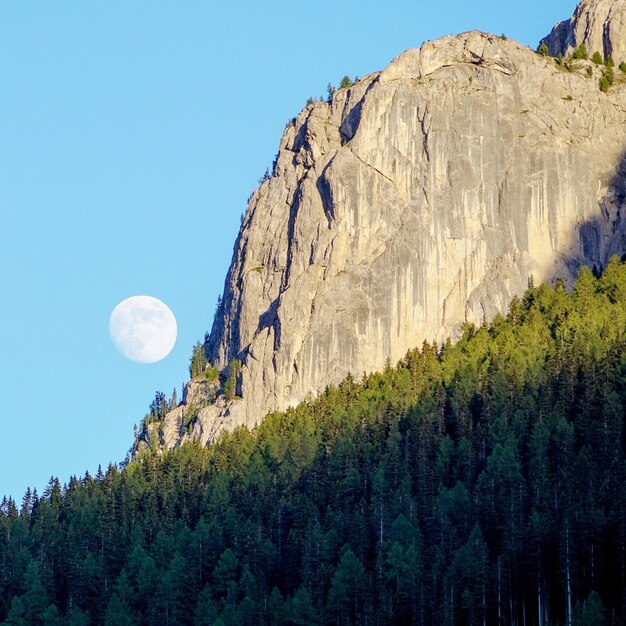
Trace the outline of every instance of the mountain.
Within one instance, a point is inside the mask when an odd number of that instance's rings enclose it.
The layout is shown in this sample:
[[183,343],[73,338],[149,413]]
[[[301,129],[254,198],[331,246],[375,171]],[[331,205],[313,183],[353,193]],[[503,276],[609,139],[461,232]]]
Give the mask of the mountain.
[[558,23],[548,36],[541,41],[547,45],[550,54],[554,56],[561,55],[565,57],[572,54],[579,46],[584,45],[589,55],[597,52],[604,58],[612,58],[614,62],[618,64],[626,61],[626,0],[582,0],[577,7],[571,19]]
[[[459,336],[463,323],[481,323],[506,310],[511,300],[528,286],[561,277],[570,285],[580,264],[602,268],[611,254],[626,251],[626,221],[622,220],[626,191],[626,85],[624,73],[583,59],[553,59],[505,38],[474,31],[443,38],[399,55],[388,67],[333,92],[326,101],[310,103],[286,126],[271,174],[252,195],[238,235],[220,306],[203,350],[207,360],[233,388],[229,395],[200,375],[188,385],[183,404],[142,431],[136,450],[156,442],[169,448],[190,437],[207,444],[220,430],[258,423],[268,412],[292,406],[353,374],[378,370],[424,340],[441,342]],[[603,10],[605,2],[583,2],[576,11]],[[601,87],[609,71],[612,84]]]

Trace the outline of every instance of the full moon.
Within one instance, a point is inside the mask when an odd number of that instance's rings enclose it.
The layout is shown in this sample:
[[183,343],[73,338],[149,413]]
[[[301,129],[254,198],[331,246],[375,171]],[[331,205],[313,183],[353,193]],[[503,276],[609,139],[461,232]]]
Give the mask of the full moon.
[[118,351],[125,357],[131,360],[142,363],[153,363],[161,360],[167,356],[174,346],[177,336],[177,323],[174,315],[167,305],[160,300],[150,296],[140,295],[128,298],[119,303],[112,311],[109,322],[110,335]]

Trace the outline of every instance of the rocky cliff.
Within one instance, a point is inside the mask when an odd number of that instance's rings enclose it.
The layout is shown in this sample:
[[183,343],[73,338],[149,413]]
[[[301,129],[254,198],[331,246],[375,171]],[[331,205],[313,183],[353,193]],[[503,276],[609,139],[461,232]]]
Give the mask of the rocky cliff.
[[[531,276],[537,283],[561,276],[570,282],[580,263],[603,265],[611,254],[626,250],[626,223],[622,219],[626,195],[626,86],[618,81],[604,94],[598,87],[601,69],[589,61],[578,61],[567,71],[552,58],[541,56],[513,41],[476,31],[444,38],[403,53],[386,68],[336,92],[329,101],[309,104],[285,128],[272,176],[253,194],[236,242],[221,304],[206,346],[207,358],[226,375],[233,358],[243,362],[237,378],[237,399],[228,401],[200,378],[187,388],[186,404],[169,413],[159,428],[160,444],[170,447],[190,436],[208,443],[220,429],[257,423],[269,411],[293,405],[343,379],[349,371],[358,376],[400,359],[410,347],[456,336],[463,322],[479,323],[506,309],[511,299],[525,289]],[[143,432],[140,448],[157,434],[155,425]]]
[[548,36],[541,41],[547,45],[550,52],[553,56],[560,54],[564,57],[571,55],[578,46],[584,44],[590,56],[596,51],[602,54],[604,58],[612,57],[617,64],[626,61],[626,0],[582,0],[571,18],[556,25]]

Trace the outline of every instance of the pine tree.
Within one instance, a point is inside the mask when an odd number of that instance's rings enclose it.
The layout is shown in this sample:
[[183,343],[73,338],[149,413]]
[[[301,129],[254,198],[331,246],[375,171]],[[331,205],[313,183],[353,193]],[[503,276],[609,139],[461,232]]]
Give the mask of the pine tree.
[[242,362],[237,359],[231,359],[228,370],[228,376],[224,384],[224,394],[227,400],[231,400],[235,398],[237,394],[238,377],[242,367]]
[[364,604],[366,588],[366,574],[363,564],[348,547],[344,552],[333,576],[328,597],[328,609],[338,624],[355,624],[362,623],[362,618],[365,609]]
[[12,600],[9,612],[2,626],[27,626],[30,622],[26,619],[24,603],[20,597],[14,596]]
[[213,588],[220,598],[228,597],[232,600],[236,595],[236,584],[238,576],[238,568],[239,562],[233,551],[228,547],[222,554],[213,572]]
[[217,618],[217,607],[212,597],[213,593],[210,585],[207,583],[198,597],[194,615],[194,626],[213,626]]
[[69,613],[68,618],[68,622],[69,626],[89,626],[90,622],[89,616],[76,607],[72,607]]
[[315,608],[312,601],[311,595],[306,587],[301,586],[297,591],[289,603],[289,621],[296,626],[315,626],[319,623],[319,613]]
[[48,606],[42,614],[42,621],[43,626],[62,626],[63,622],[58,609],[54,604]]
[[49,602],[48,594],[42,582],[40,570],[38,563],[32,560],[28,565],[24,576],[25,588],[25,592],[22,598],[24,606],[26,619],[30,623],[40,623],[44,612],[48,606]]
[[191,379],[193,379],[200,375],[205,369],[207,365],[206,355],[204,346],[201,342],[197,342],[193,347],[192,355],[190,360],[189,371]]
[[572,622],[572,626],[604,626],[606,623],[606,610],[598,593],[593,590],[584,601],[579,601],[575,607]]
[[134,626],[136,622],[130,610],[126,605],[122,603],[117,593],[113,593],[109,602],[106,613],[105,622],[105,626]]

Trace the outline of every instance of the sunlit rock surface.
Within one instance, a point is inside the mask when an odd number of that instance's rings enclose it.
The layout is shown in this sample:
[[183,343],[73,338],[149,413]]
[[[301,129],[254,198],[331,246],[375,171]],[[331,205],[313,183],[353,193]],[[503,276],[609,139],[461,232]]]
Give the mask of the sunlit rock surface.
[[571,282],[580,263],[603,265],[610,254],[626,250],[624,221],[626,124],[626,88],[618,83],[605,94],[598,89],[599,68],[584,60],[572,73],[516,42],[477,32],[442,38],[401,54],[384,71],[364,77],[351,87],[337,91],[331,101],[309,104],[285,128],[273,175],[253,194],[237,240],[221,304],[206,346],[209,361],[222,370],[236,357],[244,363],[238,381],[238,401],[196,402],[197,415],[184,429],[184,406],[169,414],[160,434],[162,444],[170,447],[191,436],[207,444],[221,429],[258,423],[267,412],[292,406],[352,373],[357,377],[395,361],[424,340],[440,342],[457,336],[464,321],[478,324],[505,310],[514,295],[522,294],[532,276],[536,284],[560,276]]
[[597,51],[605,58],[611,57],[618,64],[626,60],[626,0],[583,0],[577,7],[573,16],[568,20],[558,23],[547,37],[542,40],[548,47],[551,54],[555,56],[561,54],[565,57],[572,54],[577,47],[584,43],[589,55]]

